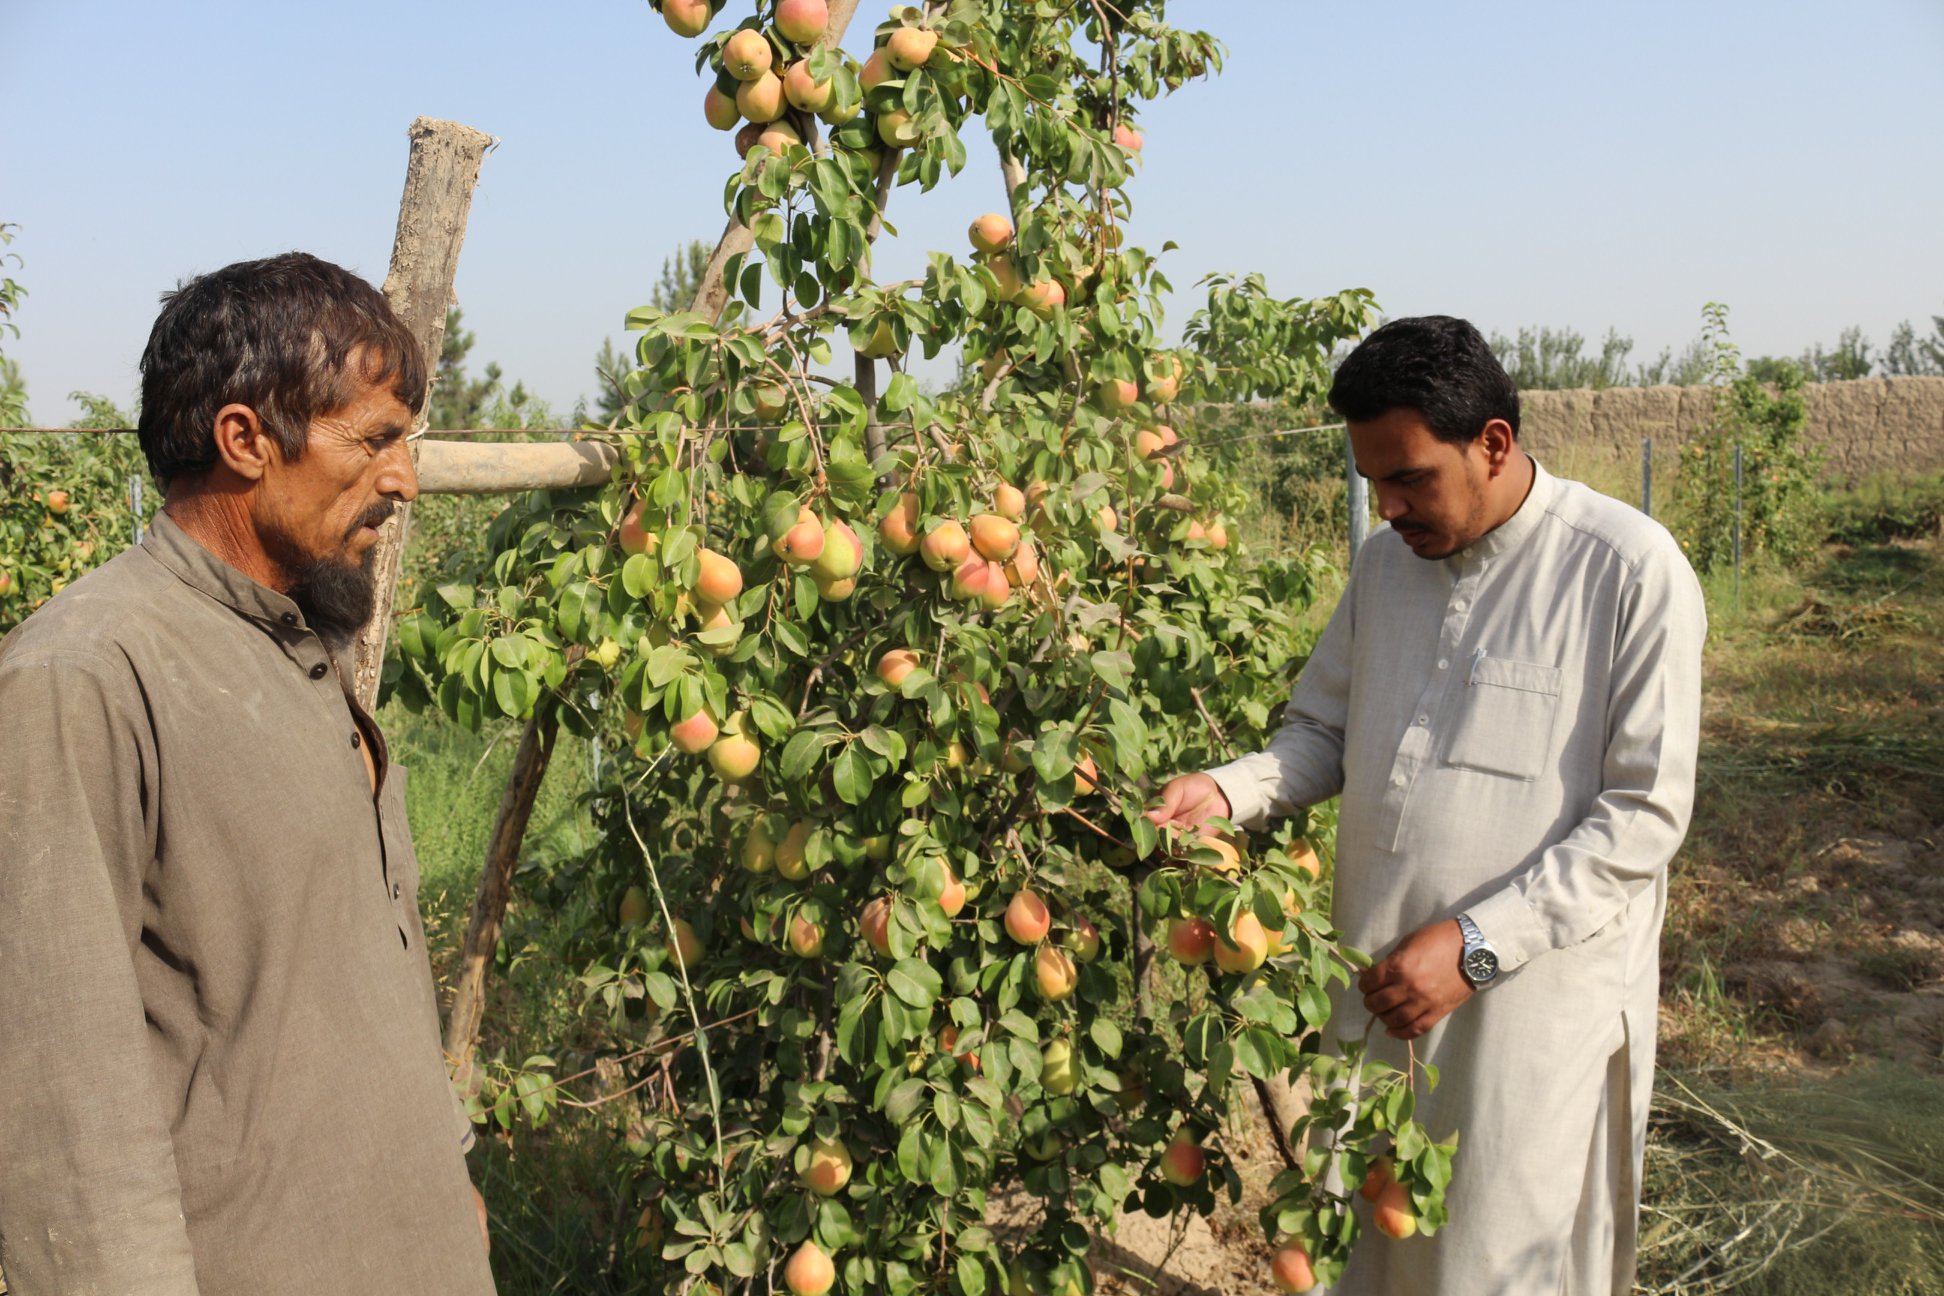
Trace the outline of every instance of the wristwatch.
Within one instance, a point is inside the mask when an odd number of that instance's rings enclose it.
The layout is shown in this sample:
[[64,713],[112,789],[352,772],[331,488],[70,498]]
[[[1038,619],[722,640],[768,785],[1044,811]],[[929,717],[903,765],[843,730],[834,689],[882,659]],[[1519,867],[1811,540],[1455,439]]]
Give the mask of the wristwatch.
[[1460,964],[1460,972],[1474,989],[1482,989],[1499,974],[1499,963],[1496,951],[1469,916],[1461,913],[1457,917],[1463,940]]

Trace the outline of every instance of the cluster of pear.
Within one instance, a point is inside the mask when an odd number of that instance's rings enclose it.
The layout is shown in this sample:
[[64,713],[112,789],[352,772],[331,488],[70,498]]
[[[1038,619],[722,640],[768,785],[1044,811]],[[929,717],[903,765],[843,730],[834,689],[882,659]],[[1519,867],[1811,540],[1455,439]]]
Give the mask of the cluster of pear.
[[[862,109],[861,97],[840,92],[839,82],[831,76],[818,77],[808,56],[825,37],[830,21],[827,0],[778,0],[770,32],[748,25],[732,33],[720,48],[718,80],[704,92],[704,116],[710,127],[734,132],[739,155],[759,144],[778,155],[803,142],[810,116],[836,127],[854,119]],[[862,94],[928,64],[938,46],[938,33],[919,20],[891,29],[862,65],[848,64]],[[711,0],[662,0],[661,11],[670,29],[684,37],[701,36],[713,18]],[[876,135],[887,146],[908,149],[923,138],[910,114],[900,107],[884,110],[874,118]]]
[[1014,253],[1015,228],[1006,217],[996,213],[987,213],[974,220],[968,229],[968,238],[976,253],[975,261],[985,266],[994,276],[999,300],[1024,307],[1040,318],[1050,317],[1053,311],[1067,302],[1067,291],[1057,279],[1047,277],[1028,282],[1024,280]]
[[[696,645],[716,655],[729,653],[741,636],[741,624],[729,609],[744,587],[743,573],[735,560],[705,546],[697,551],[698,572],[693,584],[678,597],[677,609],[694,618],[697,628]],[[702,708],[670,726],[670,742],[686,754],[705,754],[712,768],[723,781],[738,782],[752,775],[760,760],[761,746],[744,713],[737,713],[722,722]],[[616,537],[625,555],[658,553],[660,537],[642,526],[644,503],[637,497],[622,518]],[[639,737],[643,723],[640,714],[629,712],[623,722],[630,739]]]
[[[1285,949],[1286,929],[1270,932],[1251,910],[1237,911],[1225,936],[1206,917],[1190,915],[1169,920],[1165,943],[1171,955],[1184,966],[1200,966],[1212,960],[1223,973],[1250,974]],[[1218,835],[1207,835],[1193,841],[1189,849],[1215,853],[1216,860],[1200,865],[1221,874],[1238,873],[1242,866],[1242,855],[1234,843]],[[1296,865],[1313,876],[1320,875],[1320,863],[1308,842],[1299,843],[1292,852]],[[1287,919],[1293,921],[1303,908],[1293,889],[1285,891],[1282,908]]]
[[942,593],[953,600],[996,610],[1006,607],[1015,590],[1033,591],[1042,571],[1038,546],[1021,529],[1031,512],[1036,526],[1045,524],[1044,501],[1051,489],[1042,481],[1025,492],[1003,481],[994,489],[989,509],[962,523],[958,518],[921,515],[917,494],[904,491],[879,523],[878,534],[887,551],[903,556],[917,556],[928,568],[941,574]]
[[[816,79],[804,54],[825,36],[829,18],[827,0],[779,0],[773,26],[776,40],[756,27],[743,27],[731,35],[720,50],[720,78],[704,92],[704,116],[710,126],[723,131],[737,130],[737,150],[745,155],[758,142],[776,154],[804,141],[800,123],[790,120],[790,110],[819,117],[832,126],[853,119],[861,107],[857,100],[839,101],[832,79]],[[662,14],[670,29],[684,37],[701,36],[714,16],[710,0],[662,0]]]
[[[1034,947],[1035,983],[1041,998],[1056,1003],[1071,996],[1078,983],[1078,964],[1092,963],[1100,955],[1101,939],[1097,929],[1084,915],[1073,915],[1059,944],[1048,940],[1052,925],[1052,915],[1044,899],[1029,887],[1023,887],[1010,898],[1004,916],[1004,927],[1009,937],[1020,944]],[[1071,1092],[1072,1078],[1068,1071],[1063,1089],[1043,1076],[1041,1085],[1057,1095]]]

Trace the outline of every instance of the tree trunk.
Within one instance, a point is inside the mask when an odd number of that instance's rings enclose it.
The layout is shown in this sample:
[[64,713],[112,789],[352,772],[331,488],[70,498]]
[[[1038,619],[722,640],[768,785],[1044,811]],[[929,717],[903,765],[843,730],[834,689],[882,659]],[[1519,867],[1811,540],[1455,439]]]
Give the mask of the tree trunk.
[[[484,133],[458,123],[421,117],[410,127],[410,152],[390,269],[383,289],[389,303],[419,344],[429,374],[436,374],[442,347],[445,320],[472,199],[483,157],[495,141]],[[409,503],[399,506],[381,531],[372,562],[377,597],[371,617],[356,639],[351,685],[356,698],[367,711],[375,710],[382,664],[411,509]],[[421,410],[414,432],[424,432],[426,413]],[[411,446],[416,465],[417,438]]]

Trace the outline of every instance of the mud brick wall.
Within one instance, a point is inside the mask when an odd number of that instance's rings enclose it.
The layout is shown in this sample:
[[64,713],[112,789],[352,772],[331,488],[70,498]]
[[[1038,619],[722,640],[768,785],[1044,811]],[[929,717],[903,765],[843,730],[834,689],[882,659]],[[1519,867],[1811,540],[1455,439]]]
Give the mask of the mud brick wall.
[[[1825,476],[1833,482],[1849,482],[1881,471],[1926,472],[1944,468],[1944,377],[1893,377],[1815,384],[1805,387],[1808,440],[1822,449]],[[1653,438],[1657,460],[1664,448],[1674,450],[1708,425],[1716,395],[1713,387],[1662,387],[1522,392],[1522,438],[1540,459],[1588,455],[1638,463],[1642,439]]]

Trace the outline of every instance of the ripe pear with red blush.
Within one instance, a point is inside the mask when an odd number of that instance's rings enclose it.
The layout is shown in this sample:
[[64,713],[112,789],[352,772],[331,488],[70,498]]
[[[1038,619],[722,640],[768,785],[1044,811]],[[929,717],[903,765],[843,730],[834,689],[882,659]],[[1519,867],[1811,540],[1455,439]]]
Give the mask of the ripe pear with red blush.
[[968,898],[968,893],[964,883],[958,879],[949,866],[940,861],[938,866],[943,872],[945,881],[938,898],[938,903],[947,918],[954,918],[963,910]]
[[722,734],[708,749],[707,758],[711,766],[723,781],[731,783],[740,782],[752,775],[760,763],[761,747],[754,736],[745,717],[739,712],[724,725]]
[[1247,973],[1261,967],[1269,955],[1269,936],[1255,913],[1244,910],[1234,918],[1227,941],[1218,939],[1211,950],[1217,966],[1228,973]]
[[859,921],[860,933],[868,944],[881,955],[888,957],[891,953],[889,934],[891,915],[891,902],[888,897],[879,896],[868,903],[860,915]]
[[794,567],[808,567],[822,555],[825,542],[824,526],[809,507],[800,507],[796,521],[772,537],[772,551],[787,564]]
[[1173,919],[1168,930],[1167,944],[1170,954],[1184,965],[1193,966],[1207,962],[1218,939],[1213,928],[1206,920],[1199,917]]
[[1013,225],[1003,216],[993,212],[979,217],[972,222],[968,232],[969,241],[978,252],[989,254],[999,253],[1011,244],[1014,234]]
[[1035,953],[1035,982],[1042,997],[1049,1002],[1057,1002],[1071,996],[1077,984],[1078,974],[1073,958],[1065,951],[1050,943],[1041,943]]
[[1280,1291],[1287,1293],[1306,1293],[1315,1289],[1317,1280],[1312,1261],[1306,1249],[1299,1241],[1292,1239],[1283,1243],[1273,1255],[1271,1267],[1272,1277]]
[[751,122],[771,123],[781,116],[786,106],[782,79],[766,70],[753,79],[743,82],[736,91],[735,100],[738,111]]
[[829,14],[826,0],[781,0],[776,9],[775,22],[779,33],[787,40],[799,45],[810,45],[824,36],[828,25]]
[[743,577],[739,567],[734,561],[711,549],[702,548],[697,551],[698,572],[693,591],[702,602],[719,607],[727,605],[741,593],[743,588]]
[[1043,899],[1029,888],[1021,888],[1010,900],[1006,909],[1004,923],[1008,935],[1019,944],[1036,945],[1045,938],[1051,926],[1051,915]]
[[907,648],[895,648],[882,654],[874,670],[878,678],[891,688],[898,688],[912,671],[920,667],[921,659],[914,650]]
[[972,546],[986,559],[1002,563],[1011,558],[1020,545],[1019,528],[1015,522],[996,513],[977,514],[971,521],[970,536]]
[[1169,1183],[1179,1187],[1189,1186],[1199,1182],[1206,1172],[1206,1153],[1193,1139],[1185,1134],[1178,1134],[1164,1151],[1161,1158],[1162,1177]]
[[887,39],[884,49],[893,67],[901,71],[910,71],[927,64],[938,42],[937,33],[920,28],[902,27],[892,33]]
[[798,914],[793,916],[790,921],[788,940],[791,950],[801,957],[808,959],[820,956],[823,950],[823,932],[820,925]]
[[668,27],[678,35],[691,38],[699,35],[706,30],[712,16],[711,7],[708,0],[663,0],[662,15]]
[[696,966],[702,958],[704,951],[701,941],[691,925],[684,919],[676,918],[674,922],[671,934],[664,945],[671,959],[684,969]]
[[926,533],[919,547],[920,556],[929,568],[942,573],[953,570],[965,561],[970,551],[970,540],[963,526],[955,520],[948,519],[937,524]]
[[704,708],[670,726],[670,740],[678,750],[691,755],[703,753],[716,740],[720,731],[716,722]]
[[853,1157],[841,1139],[816,1139],[811,1144],[805,1167],[800,1175],[800,1182],[817,1195],[829,1197],[842,1190],[850,1180],[853,1169]]
[[758,30],[746,28],[734,33],[723,46],[722,57],[724,69],[736,80],[745,82],[752,81],[770,70],[775,56],[768,40]]
[[714,85],[710,85],[704,93],[704,118],[710,126],[721,131],[735,130],[742,119],[734,98],[725,94]]
[[899,555],[909,555],[918,552],[920,544],[918,532],[920,517],[917,496],[910,492],[902,492],[893,508],[878,523],[879,536],[886,548]]
[[1373,1204],[1373,1221],[1379,1231],[1394,1239],[1407,1239],[1418,1231],[1418,1218],[1408,1190],[1401,1182],[1393,1180],[1380,1191]]
[[807,1240],[790,1257],[784,1267],[784,1283],[793,1296],[826,1296],[834,1284],[835,1270],[833,1259],[813,1241]]
[[835,98],[835,88],[832,79],[816,80],[807,60],[801,60],[789,66],[783,78],[784,95],[791,105],[804,112],[821,113],[830,108]]

